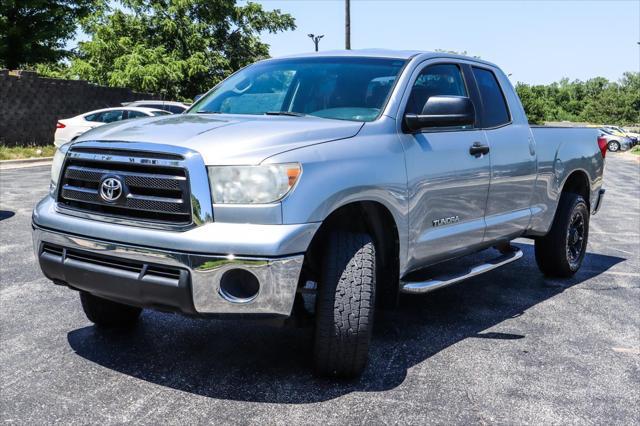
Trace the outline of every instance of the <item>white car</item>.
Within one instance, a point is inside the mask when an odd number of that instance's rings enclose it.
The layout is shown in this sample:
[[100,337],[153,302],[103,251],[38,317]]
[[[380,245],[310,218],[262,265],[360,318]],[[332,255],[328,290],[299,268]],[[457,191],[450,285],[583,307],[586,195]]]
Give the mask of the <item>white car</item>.
[[113,108],[107,108],[84,113],[71,118],[58,120],[54,140],[54,146],[59,147],[75,139],[85,132],[93,128],[112,122],[136,118],[166,115],[172,114],[170,112],[157,109],[137,107],[117,107]]

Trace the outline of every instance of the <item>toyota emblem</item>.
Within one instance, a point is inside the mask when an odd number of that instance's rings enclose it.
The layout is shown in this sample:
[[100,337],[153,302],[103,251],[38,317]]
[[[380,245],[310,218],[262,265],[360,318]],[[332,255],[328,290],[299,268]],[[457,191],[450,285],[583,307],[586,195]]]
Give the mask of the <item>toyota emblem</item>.
[[115,177],[108,177],[101,182],[100,188],[100,192],[101,198],[107,202],[115,202],[122,195],[123,189],[121,180]]

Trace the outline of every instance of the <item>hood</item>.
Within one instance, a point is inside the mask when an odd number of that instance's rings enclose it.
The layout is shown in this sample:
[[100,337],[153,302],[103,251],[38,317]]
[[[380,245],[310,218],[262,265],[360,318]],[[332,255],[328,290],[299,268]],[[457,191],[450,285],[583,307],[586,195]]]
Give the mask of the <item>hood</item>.
[[279,153],[309,145],[355,136],[364,124],[360,122],[327,119],[309,116],[299,117],[276,116],[220,115],[179,114],[178,115],[129,120],[98,127],[83,134],[77,141],[104,141],[139,142],[163,144],[185,147],[199,152],[207,165],[257,164],[269,157]]

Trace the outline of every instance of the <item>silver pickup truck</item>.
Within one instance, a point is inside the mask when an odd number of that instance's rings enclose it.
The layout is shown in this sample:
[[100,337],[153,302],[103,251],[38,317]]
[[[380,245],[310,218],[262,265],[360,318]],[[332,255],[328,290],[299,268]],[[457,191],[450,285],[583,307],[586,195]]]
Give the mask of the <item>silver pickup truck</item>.
[[[99,327],[132,327],[145,307],[203,317],[248,318],[302,318],[315,324],[313,364],[317,374],[344,377],[356,376],[365,369],[376,307],[394,306],[400,293],[420,294],[452,284],[520,259],[523,252],[509,243],[520,236],[535,239],[535,258],[546,276],[570,277],[579,269],[586,250],[590,216],[601,206],[605,144],[594,129],[531,128],[517,95],[504,73],[495,65],[478,59],[439,53],[371,50],[321,53],[261,61],[239,71],[209,91],[184,114],[131,120],[96,128],[58,150],[53,161],[50,192],[33,210],[33,245],[42,270],[54,283],[78,290],[86,316]],[[492,253],[496,254],[480,263],[444,273],[433,267],[479,252]]]

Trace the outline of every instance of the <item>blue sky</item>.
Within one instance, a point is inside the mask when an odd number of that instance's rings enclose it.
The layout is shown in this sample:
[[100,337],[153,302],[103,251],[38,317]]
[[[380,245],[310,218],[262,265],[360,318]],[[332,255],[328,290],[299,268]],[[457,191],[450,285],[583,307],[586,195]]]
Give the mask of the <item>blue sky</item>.
[[[519,81],[536,84],[548,83],[564,77],[585,80],[599,75],[615,81],[626,71],[640,71],[640,0],[611,1],[438,1],[403,0],[351,0],[351,48],[380,48],[429,50],[440,49],[464,51],[496,63],[509,73],[513,82]],[[294,0],[286,1],[266,0],[258,1],[267,9],[279,9],[295,16],[298,29],[294,31],[272,35],[264,33],[263,40],[271,45],[271,53],[274,57],[313,50],[313,42],[307,37],[307,33],[326,34],[319,45],[321,50],[344,49],[344,0]]]

